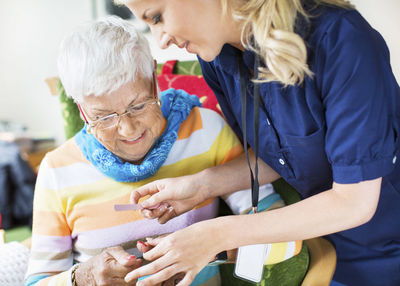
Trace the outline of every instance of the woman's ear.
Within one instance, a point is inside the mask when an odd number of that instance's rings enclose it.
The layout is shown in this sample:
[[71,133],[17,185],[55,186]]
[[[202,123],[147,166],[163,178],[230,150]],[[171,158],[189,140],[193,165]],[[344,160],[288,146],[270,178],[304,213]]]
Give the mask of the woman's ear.
[[156,74],[157,71],[157,63],[156,59],[153,59],[154,65],[154,69],[153,69]]

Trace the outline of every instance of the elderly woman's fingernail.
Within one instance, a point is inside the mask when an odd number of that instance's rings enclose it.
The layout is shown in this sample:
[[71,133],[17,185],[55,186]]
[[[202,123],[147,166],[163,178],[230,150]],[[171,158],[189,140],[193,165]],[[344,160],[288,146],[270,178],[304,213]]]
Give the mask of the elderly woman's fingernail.
[[159,209],[161,210],[159,211],[163,211],[162,212],[166,210],[168,206],[169,205],[163,204],[161,204]]
[[147,247],[148,245],[142,241],[138,241],[138,243],[142,245]]
[[146,218],[151,218],[151,214],[150,216],[151,212],[147,209],[142,209],[144,210],[141,210],[142,217],[143,216]]
[[136,259],[136,256],[134,255],[130,255],[125,258],[128,260],[132,260]]

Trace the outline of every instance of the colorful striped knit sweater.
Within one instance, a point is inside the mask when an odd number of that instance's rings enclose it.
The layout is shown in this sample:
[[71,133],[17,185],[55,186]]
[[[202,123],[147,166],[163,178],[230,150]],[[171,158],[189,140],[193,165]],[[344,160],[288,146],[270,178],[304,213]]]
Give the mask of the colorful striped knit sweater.
[[[25,285],[71,285],[70,272],[74,263],[84,262],[109,247],[120,245],[129,252],[137,255],[136,242],[146,237],[169,233],[199,221],[215,217],[217,212],[217,200],[210,199],[188,212],[163,225],[158,224],[157,220],[148,220],[143,218],[138,211],[115,212],[113,208],[114,204],[129,203],[129,195],[135,188],[157,179],[193,174],[206,168],[222,164],[235,158],[244,152],[240,142],[230,128],[220,116],[211,110],[200,108],[194,108],[179,130],[178,137],[166,161],[157,174],[145,180],[135,183],[119,183],[105,176],[86,160],[73,139],[68,141],[55,150],[47,154],[40,167],[35,191],[33,221],[32,247]],[[218,267],[206,267],[196,278],[194,285],[219,285]],[[280,261],[296,253],[287,243],[276,248],[279,253],[271,252]],[[247,202],[230,204],[242,209]],[[235,196],[251,196],[247,190]],[[279,204],[280,197],[275,204]]]

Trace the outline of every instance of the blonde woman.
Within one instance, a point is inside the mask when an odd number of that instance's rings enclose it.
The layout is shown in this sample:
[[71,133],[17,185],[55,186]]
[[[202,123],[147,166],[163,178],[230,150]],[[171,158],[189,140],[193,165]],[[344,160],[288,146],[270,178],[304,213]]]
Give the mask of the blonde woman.
[[[304,1],[295,0],[135,0],[124,2],[137,17],[147,22],[162,49],[174,44],[198,55],[205,78],[215,93],[226,119],[239,137],[246,140],[254,150],[256,138],[259,142],[259,182],[266,183],[282,177],[299,191],[303,199],[299,203],[264,213],[219,218],[197,223],[163,238],[151,240],[152,249],[145,253],[144,258],[155,261],[133,271],[125,277],[126,281],[145,275],[154,274],[137,285],[152,285],[180,272],[187,274],[178,286],[189,285],[193,278],[217,253],[246,245],[306,239],[325,235],[336,247],[338,261],[333,283],[345,285],[400,285],[400,164],[398,159],[400,126],[400,91],[390,67],[389,52],[383,39],[348,2],[337,0]],[[232,192],[249,186],[247,159],[243,156],[237,160],[185,177],[156,181],[137,190],[132,196],[134,202],[148,193],[153,196],[141,205],[147,208],[166,201],[174,211],[148,210],[141,212],[148,217],[161,217],[162,221],[184,213],[200,201]],[[259,111],[258,137],[253,130],[253,110]],[[254,162],[254,152],[249,153],[250,160]],[[259,108],[253,108],[259,100]]]

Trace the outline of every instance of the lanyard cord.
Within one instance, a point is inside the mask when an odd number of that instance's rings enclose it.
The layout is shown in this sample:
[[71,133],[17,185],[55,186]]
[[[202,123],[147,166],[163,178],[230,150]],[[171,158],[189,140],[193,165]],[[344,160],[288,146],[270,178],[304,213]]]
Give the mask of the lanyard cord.
[[[252,205],[253,213],[257,212],[259,193],[258,168],[258,145],[259,116],[259,112],[260,92],[258,83],[254,83],[253,96],[254,94],[254,134],[255,144],[254,148],[255,154],[255,161],[254,176],[251,166],[248,154],[247,141],[246,114],[247,105],[246,96],[246,86],[244,76],[244,69],[242,61],[238,55],[237,61],[238,59],[240,82],[241,100],[242,106],[242,110],[241,114],[242,124],[243,140],[244,148],[248,166],[250,171],[251,184],[252,196]],[[260,58],[257,54],[255,57],[254,70],[254,78],[257,79],[258,77],[258,70]]]

